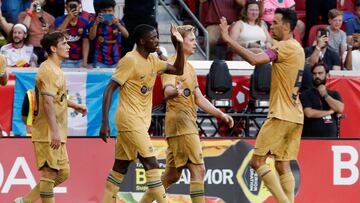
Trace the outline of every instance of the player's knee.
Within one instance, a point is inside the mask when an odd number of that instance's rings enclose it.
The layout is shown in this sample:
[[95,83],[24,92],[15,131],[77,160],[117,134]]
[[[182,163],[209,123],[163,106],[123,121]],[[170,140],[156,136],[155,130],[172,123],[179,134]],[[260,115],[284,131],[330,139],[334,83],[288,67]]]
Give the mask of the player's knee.
[[254,169],[256,170],[262,166],[265,162],[262,160],[258,158],[253,156],[251,160],[250,161],[250,166]]
[[188,169],[190,170],[191,176],[191,180],[194,181],[203,181],[205,176],[205,172],[206,170],[204,164],[198,165],[192,164],[188,164]]
[[[181,173],[167,172],[169,173],[166,173],[162,174],[161,178],[161,182],[162,181],[164,185],[170,185],[177,182],[180,179]],[[167,184],[164,184],[165,183]]]
[[70,174],[70,172],[69,168],[65,168],[67,169],[63,169],[59,170],[59,171],[55,180],[55,186],[56,186],[62,183],[66,180],[67,180]]
[[159,165],[156,158],[154,157],[150,157],[144,158],[139,156],[139,159],[142,164],[143,164],[145,171],[147,171],[153,169],[158,169],[159,167]]
[[118,160],[116,159],[113,166],[112,170],[116,171],[117,172],[122,174],[126,174],[129,166],[131,162],[132,161],[124,160]]
[[40,180],[39,187],[40,197],[43,198],[52,198],[54,195],[53,188],[54,190],[55,180],[50,178],[42,177]]
[[288,172],[291,172],[290,162],[288,161],[276,161],[275,163],[275,167],[277,171],[280,175],[284,174]]

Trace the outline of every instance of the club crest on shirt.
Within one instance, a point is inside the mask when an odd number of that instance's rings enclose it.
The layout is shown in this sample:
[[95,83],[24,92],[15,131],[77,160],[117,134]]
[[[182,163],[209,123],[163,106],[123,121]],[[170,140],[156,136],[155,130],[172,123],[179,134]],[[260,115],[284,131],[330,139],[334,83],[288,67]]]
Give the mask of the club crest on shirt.
[[83,28],[79,28],[78,31],[79,34],[83,34],[84,30]]
[[103,36],[99,36],[98,40],[100,41],[98,42],[102,42],[100,43],[104,42],[104,37]]
[[118,29],[114,29],[113,31],[113,35],[117,36],[119,34],[119,30]]
[[185,88],[183,91],[184,96],[188,97],[189,96],[191,95],[191,90],[189,88]]
[[146,94],[146,93],[148,90],[147,86],[143,85],[140,90],[142,94]]

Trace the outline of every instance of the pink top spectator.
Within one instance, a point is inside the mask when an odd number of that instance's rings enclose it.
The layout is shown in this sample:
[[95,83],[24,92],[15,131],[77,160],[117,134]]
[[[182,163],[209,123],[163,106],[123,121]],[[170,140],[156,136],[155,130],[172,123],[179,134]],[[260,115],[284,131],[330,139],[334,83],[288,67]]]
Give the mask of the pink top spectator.
[[[272,24],[273,16],[274,18],[276,8],[289,8],[295,5],[295,1],[293,0],[265,0],[264,3],[264,12],[262,18],[265,21],[270,24]],[[281,2],[283,3],[279,3],[279,1]]]

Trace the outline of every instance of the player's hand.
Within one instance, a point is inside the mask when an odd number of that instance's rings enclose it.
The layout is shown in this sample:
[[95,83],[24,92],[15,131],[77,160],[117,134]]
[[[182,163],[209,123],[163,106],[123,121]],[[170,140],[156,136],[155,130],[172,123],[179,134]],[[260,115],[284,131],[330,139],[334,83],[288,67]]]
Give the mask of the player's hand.
[[176,26],[175,26],[172,22],[170,31],[173,39],[174,37],[178,43],[182,43],[183,41],[183,39],[181,35],[177,30]]
[[222,39],[226,42],[227,42],[231,39],[229,33],[229,26],[225,17],[221,17],[220,19],[220,23],[219,25]]
[[72,9],[68,14],[68,15],[70,19],[74,19],[78,17],[79,13],[76,8]]
[[60,137],[60,133],[59,129],[55,129],[57,130],[52,131],[51,136],[51,141],[50,146],[51,148],[56,150],[59,149],[61,142]]
[[176,86],[176,90],[178,94],[179,95],[183,95],[183,91],[184,91],[183,87],[183,83],[180,81],[178,81]]
[[221,120],[227,123],[230,128],[232,128],[234,124],[233,118],[229,115],[224,113],[223,112],[220,118]]
[[110,132],[109,125],[107,124],[102,124],[100,129],[100,133],[99,135],[102,140],[107,143],[107,138],[111,137],[110,136]]
[[321,97],[322,97],[327,94],[327,91],[325,85],[322,84],[318,86],[317,89]]
[[[116,24],[116,26],[119,22],[119,19],[114,16],[113,17],[111,21],[111,24]],[[120,25],[121,25],[121,24],[120,23]]]
[[80,105],[76,105],[76,107],[74,109],[75,111],[81,113],[83,117],[87,115],[88,110],[87,110],[86,106]]

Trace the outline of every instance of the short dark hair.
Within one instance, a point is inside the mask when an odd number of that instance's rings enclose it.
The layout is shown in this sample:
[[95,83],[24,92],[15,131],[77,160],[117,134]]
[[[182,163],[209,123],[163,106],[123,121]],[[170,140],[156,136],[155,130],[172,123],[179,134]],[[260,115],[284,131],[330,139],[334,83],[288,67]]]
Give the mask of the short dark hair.
[[290,28],[292,32],[295,28],[298,20],[296,13],[292,9],[288,8],[278,8],[275,10],[275,14],[281,14],[282,16],[282,21],[290,24]]
[[66,4],[70,3],[71,2],[76,2],[80,4],[81,4],[81,0],[66,0]]
[[323,66],[325,70],[326,73],[329,73],[329,69],[328,66],[323,62],[325,61],[320,60],[319,62],[314,64],[311,68],[311,73],[313,73],[314,69],[319,66]]
[[141,24],[135,27],[133,36],[136,43],[137,44],[139,44],[140,40],[141,39],[145,38],[149,33],[157,29],[153,28],[155,27],[145,24]]
[[99,13],[101,9],[112,8],[113,8],[117,5],[116,4],[115,0],[94,0],[93,3],[94,8],[96,13]]
[[53,54],[53,52],[51,50],[51,46],[55,46],[56,47],[59,41],[63,39],[66,39],[67,37],[65,33],[59,31],[55,31],[50,33],[45,34],[43,38],[42,38],[40,43],[43,48],[47,53],[49,56]]

